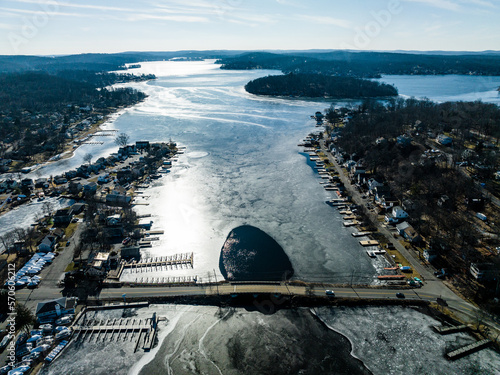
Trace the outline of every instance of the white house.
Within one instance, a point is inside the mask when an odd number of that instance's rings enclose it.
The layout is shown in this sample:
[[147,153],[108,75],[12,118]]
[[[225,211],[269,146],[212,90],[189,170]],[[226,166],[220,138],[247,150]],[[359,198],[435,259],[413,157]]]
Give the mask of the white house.
[[77,303],[77,298],[75,297],[68,298],[64,297],[60,298],[41,302],[37,303],[36,314],[39,322],[42,323],[52,322],[58,318],[63,315],[70,314],[74,314]]
[[47,235],[38,246],[38,251],[40,252],[44,252],[44,253],[52,251],[54,249],[56,242],[57,241],[56,236],[51,235]]
[[385,217],[385,221],[389,223],[397,223],[404,219],[408,218],[409,215],[399,206],[394,206],[391,211],[387,213]]

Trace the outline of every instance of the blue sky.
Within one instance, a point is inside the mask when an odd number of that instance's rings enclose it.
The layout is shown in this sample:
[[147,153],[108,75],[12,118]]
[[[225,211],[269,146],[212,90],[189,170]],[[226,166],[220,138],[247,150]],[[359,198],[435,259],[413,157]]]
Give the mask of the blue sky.
[[146,1],[114,0],[108,1],[84,0],[0,0],[0,54],[33,54],[44,55],[95,52],[148,51],[165,51],[189,49],[317,49],[404,50],[500,50],[500,0],[270,0],[154,0]]

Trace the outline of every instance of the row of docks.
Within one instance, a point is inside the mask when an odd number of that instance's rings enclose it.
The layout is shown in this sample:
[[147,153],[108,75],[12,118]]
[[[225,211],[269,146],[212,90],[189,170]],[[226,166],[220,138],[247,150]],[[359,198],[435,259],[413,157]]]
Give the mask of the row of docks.
[[132,284],[144,286],[147,285],[161,286],[182,285],[192,285],[197,283],[198,277],[196,276],[181,276],[177,277],[136,277],[133,282],[127,282],[127,284]]
[[[461,347],[446,353],[446,357],[451,360],[455,360],[463,357],[488,347],[492,345],[492,341],[488,339],[483,339],[467,345]],[[462,332],[467,330],[470,328],[466,325],[460,325],[456,326],[433,326],[434,330],[441,335],[445,335],[453,333]]]
[[145,351],[150,350],[154,342],[154,336],[156,335],[158,319],[155,312],[151,318],[143,319],[116,319],[98,320],[92,319],[85,321],[80,325],[76,325],[72,326],[73,334],[75,341],[99,342],[123,342],[136,340],[135,352],[142,342]]
[[175,269],[186,268],[190,267],[193,268],[194,264],[194,253],[184,253],[167,256],[149,258],[139,262],[134,261],[130,263],[126,263],[123,268],[128,268],[130,272],[135,273],[149,272],[158,271],[162,271],[170,269]]

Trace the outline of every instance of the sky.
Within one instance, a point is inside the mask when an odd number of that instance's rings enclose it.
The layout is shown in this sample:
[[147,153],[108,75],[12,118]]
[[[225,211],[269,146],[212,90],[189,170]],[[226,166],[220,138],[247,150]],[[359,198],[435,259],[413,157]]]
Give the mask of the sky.
[[232,50],[287,50],[324,49],[454,51],[500,50],[500,0],[150,0],[142,1],[120,0],[0,0],[0,55],[52,55],[86,53],[106,53],[130,51],[164,51],[225,49]]

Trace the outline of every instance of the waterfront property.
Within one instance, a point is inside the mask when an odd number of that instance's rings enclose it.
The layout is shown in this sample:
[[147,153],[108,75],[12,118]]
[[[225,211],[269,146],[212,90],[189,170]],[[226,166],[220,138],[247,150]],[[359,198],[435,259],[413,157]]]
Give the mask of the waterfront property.
[[37,305],[35,314],[39,323],[43,324],[53,322],[58,318],[64,315],[70,314],[74,314],[77,303],[77,298],[73,297],[69,298],[65,297],[55,299],[37,303]]

